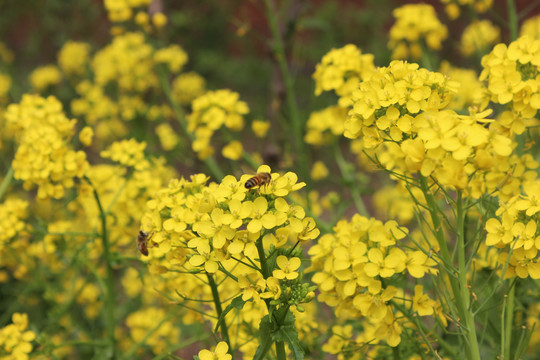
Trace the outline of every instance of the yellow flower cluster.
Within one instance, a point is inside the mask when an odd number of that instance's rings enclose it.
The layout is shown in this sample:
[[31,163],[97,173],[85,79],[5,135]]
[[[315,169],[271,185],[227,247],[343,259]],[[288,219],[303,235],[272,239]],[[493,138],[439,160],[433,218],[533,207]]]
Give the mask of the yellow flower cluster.
[[482,58],[483,71],[480,75],[480,80],[487,82],[487,100],[500,104],[507,104],[507,110],[500,115],[500,125],[512,133],[521,134],[528,127],[539,123],[534,118],[540,108],[540,53],[540,41],[525,36],[518,39],[509,45],[499,44],[495,46],[492,52]]
[[149,164],[145,159],[144,151],[146,147],[146,142],[137,142],[134,138],[113,143],[108,149],[102,151],[100,155],[104,158],[111,160],[127,167],[133,167],[137,169],[143,169],[147,168]]
[[167,123],[162,123],[156,127],[156,134],[158,135],[161,146],[165,151],[170,151],[174,149],[180,143],[180,138],[177,133],[175,129],[173,129],[171,125]]
[[239,100],[239,94],[230,90],[224,89],[222,90],[210,91],[192,101],[192,112],[188,118],[188,131],[196,136],[192,146],[193,150],[198,154],[199,158],[204,159],[212,155],[214,151],[214,149],[210,142],[214,132],[224,126],[228,129],[235,131],[239,131],[243,129],[244,125],[244,115],[249,112],[249,106],[243,101]]
[[28,215],[27,210],[28,206],[28,202],[20,199],[9,199],[0,204],[0,249],[26,227],[24,221]]
[[435,10],[431,5],[425,4],[408,4],[393,10],[393,15],[396,19],[396,23],[391,27],[389,37],[388,48],[392,50],[392,59],[417,59],[421,58],[425,46],[434,50],[441,50],[442,42],[448,37],[448,29],[438,19]]
[[147,7],[151,2],[151,0],[105,0],[104,3],[105,8],[107,11],[110,22],[123,22],[131,19],[133,15],[134,10],[141,7]]
[[[245,303],[243,309],[232,316],[233,324],[228,319],[230,332],[236,334],[234,341],[247,358],[255,353],[257,345],[251,334],[258,327],[262,317],[269,312],[263,299],[275,303],[294,307],[302,312],[302,303],[310,301],[313,297],[312,289],[307,284],[303,284],[299,269],[301,250],[287,250],[292,244],[314,239],[320,234],[313,219],[305,216],[304,208],[288,203],[285,197],[303,187],[305,183],[298,183],[296,175],[292,173],[281,174],[273,173],[271,182],[250,190],[245,187],[247,175],[238,180],[232,176],[226,176],[220,184],[213,183],[207,184],[208,177],[202,174],[192,176],[189,181],[182,178],[170,182],[168,187],[158,191],[153,199],[147,203],[149,210],[141,219],[142,230],[149,233],[151,237],[148,244],[150,272],[163,278],[164,292],[192,299],[204,299],[211,295],[208,286],[204,286],[205,272],[219,284],[219,291],[221,299],[232,299],[240,294]],[[267,268],[260,259],[275,253],[275,264]],[[262,166],[256,171],[271,173],[269,166]],[[303,317],[304,328],[310,329],[309,321]],[[193,275],[197,278],[204,281],[193,281]],[[266,276],[260,272],[264,267]],[[228,300],[222,305],[227,306]]]
[[28,327],[28,318],[27,314],[15,313],[12,316],[12,323],[0,329],[0,355],[3,360],[28,360],[32,349],[32,345],[31,343],[36,337],[35,333],[27,329]]
[[347,115],[348,109],[340,106],[331,106],[321,110],[312,112],[309,117],[306,124],[307,128],[306,134],[304,139],[306,143],[317,146],[328,145],[338,136],[343,135],[344,131],[344,126]]
[[47,65],[36,68],[30,75],[30,82],[35,90],[38,92],[42,92],[50,86],[59,84],[62,78],[61,73],[59,69],[56,65]]
[[[453,189],[472,189],[472,196],[480,196],[485,190],[494,191],[506,181],[512,182],[507,172],[511,168],[509,163],[527,163],[529,159],[510,157],[515,144],[506,132],[501,130],[500,122],[484,119],[491,111],[461,115],[446,109],[456,91],[457,84],[449,80],[441,74],[419,69],[418,65],[395,61],[385,68],[379,68],[372,77],[360,84],[359,89],[353,95],[353,107],[345,124],[345,136],[351,138],[363,137],[363,146],[367,149],[376,148],[376,156],[380,164],[401,174],[419,172],[426,177],[433,176],[440,184]],[[496,184],[490,179],[502,177],[503,183]]]
[[87,70],[87,65],[89,61],[90,53],[91,48],[89,44],[84,42],[67,41],[58,53],[58,63],[62,71],[68,76],[77,76],[84,75]]
[[316,84],[315,94],[319,95],[324,91],[329,91],[334,90],[336,94],[340,97],[340,105],[344,106],[348,105],[348,98],[352,92],[357,88],[358,84],[374,70],[373,54],[362,54],[361,50],[351,43],[341,48],[337,49],[333,49],[324,56],[319,64],[317,64],[313,78]]
[[173,44],[170,46],[156,50],[154,54],[154,60],[156,64],[166,64],[168,67],[170,72],[174,74],[180,72],[182,68],[188,61],[188,55],[179,45]]
[[146,42],[144,34],[136,32],[115,37],[111,44],[97,52],[88,65],[94,74],[93,80],[82,80],[75,87],[76,91],[79,96],[71,101],[71,107],[74,114],[85,119],[87,124],[94,126],[96,137],[98,144],[125,137],[129,131],[123,120],[128,121],[143,117],[151,121],[169,118],[172,112],[169,106],[164,104],[149,103],[145,100],[150,92],[155,96],[163,94],[158,84],[158,67],[162,66],[173,72],[180,71],[187,60],[187,54],[177,45],[172,45],[166,48],[155,49],[152,45]]
[[540,181],[536,180],[523,184],[523,195],[516,195],[507,201],[502,202],[496,213],[497,217],[488,220],[486,224],[487,235],[486,240],[486,245],[501,248],[498,262],[499,268],[505,270],[503,277],[508,278],[514,277],[540,279],[540,230],[538,226],[540,222]]
[[[134,312],[128,315],[126,319],[126,325],[128,326],[130,335],[133,343],[144,342],[145,345],[151,347],[154,354],[160,354],[165,353],[170,346],[177,344],[180,340],[180,329],[173,323],[172,319],[167,319],[167,314],[164,308],[151,307],[147,307]],[[160,324],[160,326],[156,328],[156,324]]]
[[[311,270],[317,271],[312,279],[320,288],[319,300],[335,308],[336,315],[342,320],[363,318],[366,324],[365,328],[366,334],[356,339],[357,345],[374,344],[385,341],[391,346],[397,346],[400,342],[400,336],[404,320],[397,316],[398,311],[392,309],[390,301],[409,297],[394,286],[387,285],[391,278],[406,272],[415,278],[421,278],[427,273],[438,273],[435,268],[436,262],[423,252],[401,241],[408,233],[407,229],[401,227],[394,221],[383,223],[373,218],[369,219],[356,214],[350,221],[340,220],[334,228],[335,233],[325,234],[319,240],[309,251],[312,262]],[[418,312],[420,316],[433,315],[435,305],[433,301],[430,308]]]
[[173,98],[179,103],[183,105],[187,105],[191,103],[194,99],[204,94],[206,90],[205,89],[205,82],[204,78],[195,72],[188,72],[179,75],[174,79],[172,84]]
[[96,84],[103,86],[109,83],[116,83],[121,90],[141,92],[158,86],[158,79],[154,69],[154,62],[153,58],[154,50],[150,44],[146,43],[144,34],[139,32],[132,32],[114,38],[111,44],[105,47],[96,53],[92,61],[92,68],[94,72]]
[[[258,190],[250,191],[244,185],[249,176],[243,176],[240,181],[232,176],[225,177],[221,183],[206,185],[207,177],[201,174],[192,177],[190,181],[182,179],[170,182],[169,187],[158,192],[157,197],[149,202],[148,207],[152,210],[145,214],[142,220],[142,230],[153,234],[152,241],[157,246],[150,249],[150,254],[159,257],[167,253],[183,252],[186,245],[190,250],[189,262],[194,266],[201,266],[211,273],[216,273],[220,261],[234,256],[256,258],[255,241],[263,235],[268,245],[283,246],[291,239],[304,241],[316,238],[319,233],[312,218],[305,217],[305,213],[301,207],[289,205],[283,197],[303,187],[306,183],[297,183],[297,176],[290,172],[284,175],[273,173],[271,183],[261,186]],[[261,166],[257,172],[271,172],[267,166]],[[167,267],[174,267],[175,262],[169,262]]]
[[19,144],[12,165],[14,171],[14,177],[24,181],[25,188],[30,190],[34,185],[38,187],[37,197],[43,199],[51,197],[60,198],[64,196],[65,190],[74,187],[74,177],[82,177],[89,166],[84,152],[73,150],[69,144],[74,131],[76,120],[69,120],[62,111],[62,104],[53,97],[46,98],[30,95],[24,95],[20,103],[9,105],[5,114],[7,125],[15,134]]
[[491,49],[492,45],[500,41],[500,29],[488,20],[474,21],[464,29],[461,40],[461,51],[466,56],[470,56],[474,54],[484,54]]
[[531,38],[536,39],[540,39],[540,16],[535,16],[530,18],[529,18],[523,22],[523,23],[520,30],[520,35],[521,37],[525,36],[529,36]]
[[442,3],[445,4],[445,10],[448,15],[452,20],[456,19],[460,16],[461,12],[460,6],[466,6],[470,7],[474,11],[479,13],[483,13],[492,8],[493,0],[441,0]]

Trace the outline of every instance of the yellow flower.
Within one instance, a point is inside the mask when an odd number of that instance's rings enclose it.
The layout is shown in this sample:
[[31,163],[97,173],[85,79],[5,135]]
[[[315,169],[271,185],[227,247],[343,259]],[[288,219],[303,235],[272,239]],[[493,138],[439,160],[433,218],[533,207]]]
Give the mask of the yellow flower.
[[270,122],[263,120],[259,120],[257,119],[252,122],[252,130],[257,138],[264,138],[266,135],[270,127]]
[[348,106],[348,98],[362,80],[369,76],[374,67],[373,61],[374,57],[372,54],[363,54],[354,44],[349,44],[339,49],[333,49],[322,58],[321,63],[317,64],[313,78],[316,84],[315,94],[319,95],[324,91],[334,90],[337,95],[341,97],[339,105]]
[[416,311],[420,316],[424,316],[433,315],[436,302],[429,298],[428,294],[423,294],[423,285],[415,285],[414,291],[413,302],[413,311]]
[[159,12],[152,14],[152,22],[154,26],[158,29],[160,29],[164,27],[167,23],[168,21],[167,17],[163,13]]
[[281,255],[276,258],[276,263],[279,268],[273,271],[273,276],[277,279],[283,279],[292,280],[296,279],[299,275],[297,271],[301,264],[300,258],[295,257],[288,259],[285,255]]
[[83,145],[88,147],[89,146],[92,144],[92,139],[94,135],[93,129],[91,127],[87,126],[83,128],[79,134],[79,139]]
[[162,148],[166,151],[170,151],[174,149],[179,143],[180,139],[175,130],[171,126],[170,124],[166,123],[162,123],[156,127],[156,134],[158,135]]
[[210,351],[205,349],[200,351],[198,354],[199,359],[202,360],[231,360],[233,356],[227,353],[229,349],[229,348],[226,342],[222,341],[217,344],[215,349],[214,351]]
[[28,326],[28,318],[27,314],[15,313],[12,316],[12,323],[0,329],[0,351],[5,359],[22,360],[26,360],[30,359],[28,354],[32,352],[32,346],[31,342],[36,338],[36,334],[31,331],[25,331]]
[[89,61],[90,50],[90,46],[88,43],[71,41],[67,41],[60,50],[58,54],[58,63],[61,69],[65,74],[69,76],[78,75],[82,75],[86,72],[86,67]]
[[390,28],[390,39],[388,43],[388,48],[393,50],[392,59],[401,59],[408,58],[419,59],[423,53],[419,42],[422,41],[431,49],[438,50],[442,47],[442,43],[448,35],[448,30],[438,19],[435,10],[432,5],[424,4],[408,4],[393,10],[393,15],[396,19],[396,23]]
[[36,68],[30,75],[30,81],[34,89],[40,92],[44,91],[50,86],[59,84],[62,78],[62,76],[58,68],[54,65],[47,65]]
[[237,141],[231,141],[230,143],[225,146],[222,150],[222,155],[226,158],[230,159],[231,160],[238,160],[242,157],[243,151],[243,147],[241,142]]
[[461,40],[461,50],[464,55],[469,56],[475,53],[482,54],[486,52],[491,46],[499,41],[500,33],[500,29],[494,25],[488,20],[483,20],[474,22],[467,26],[463,32]]
[[173,80],[172,87],[172,94],[175,100],[182,104],[188,104],[198,97],[205,93],[205,82],[204,78],[195,72],[187,72],[179,75]]
[[282,292],[280,284],[278,279],[274,277],[270,277],[266,279],[267,289],[268,291],[264,292],[261,296],[263,298],[272,298],[276,300],[280,298]]
[[137,169],[143,169],[148,166],[148,162],[144,157],[144,150],[146,147],[146,142],[137,142],[134,138],[113,143],[108,149],[101,151],[100,155],[106,159],[110,159],[113,161],[129,167],[133,167]]
[[176,73],[180,72],[183,66],[187,63],[188,59],[188,55],[179,45],[173,44],[168,47],[159,49],[153,53],[154,61],[158,64],[162,63],[167,64],[171,73]]

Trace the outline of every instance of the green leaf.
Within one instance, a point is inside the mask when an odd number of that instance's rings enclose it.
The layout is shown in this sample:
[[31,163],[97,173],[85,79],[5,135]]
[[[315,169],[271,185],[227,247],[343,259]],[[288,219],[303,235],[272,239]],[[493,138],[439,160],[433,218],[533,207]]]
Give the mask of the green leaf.
[[280,341],[284,341],[288,344],[293,356],[295,360],[304,360],[304,351],[302,347],[298,338],[298,333],[294,325],[295,323],[295,319],[294,315],[290,312],[288,312],[284,321],[283,325],[276,331],[272,333],[272,339],[277,342]]
[[268,315],[265,315],[261,320],[259,327],[259,332],[260,340],[259,345],[253,358],[253,360],[262,360],[271,347],[273,343],[272,336],[272,324],[270,323],[270,319]]
[[215,334],[219,328],[219,327],[224,320],[226,315],[233,309],[235,308],[239,310],[241,310],[246,302],[242,299],[242,295],[240,295],[232,300],[230,304],[227,306],[218,319],[217,323],[214,330]]

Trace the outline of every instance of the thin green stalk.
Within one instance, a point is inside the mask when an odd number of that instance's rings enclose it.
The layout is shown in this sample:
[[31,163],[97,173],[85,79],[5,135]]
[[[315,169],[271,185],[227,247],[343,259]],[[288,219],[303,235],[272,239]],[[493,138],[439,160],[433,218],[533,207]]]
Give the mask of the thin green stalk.
[[10,167],[3,180],[1,184],[0,185],[0,201],[1,201],[7,190],[7,189],[13,178],[14,171],[12,167]]
[[511,40],[509,41],[513,41],[517,39],[518,29],[518,25],[516,8],[513,0],[507,0],[508,22]]
[[515,301],[515,288],[516,288],[515,284],[511,288],[506,299],[506,305],[504,308],[505,313],[504,314],[505,319],[504,322],[504,326],[501,332],[505,335],[502,343],[503,347],[502,351],[504,360],[510,359],[511,349],[511,340],[512,336],[513,318]]
[[[262,239],[262,236],[256,241],[256,245],[258,252],[261,266],[261,270],[264,280],[271,276],[270,275],[265,255]],[[285,351],[284,342],[280,341],[281,342],[275,342],[276,351],[278,360],[285,360],[287,359]],[[284,311],[282,320],[276,325],[280,326],[287,314],[288,308]],[[268,309],[269,311],[271,306],[269,300],[269,299],[264,299]]]
[[116,345],[115,334],[115,318],[114,314],[115,302],[114,279],[114,272],[112,266],[113,260],[111,254],[107,228],[107,221],[105,212],[96,189],[87,176],[85,180],[89,183],[93,190],[94,197],[98,206],[100,215],[102,231],[101,236],[107,275],[105,281],[106,291],[105,310],[107,325],[107,331],[111,348],[112,354],[111,358],[114,359],[116,357],[115,350]]
[[355,184],[354,173],[350,169],[350,165],[345,159],[338,144],[337,141],[334,145],[334,156],[343,178],[347,185],[349,189],[354,202],[357,209],[360,215],[364,216],[369,217],[369,213],[361,197],[360,190],[356,183]]
[[[217,286],[214,280],[213,275],[206,273],[211,290],[213,298],[214,303],[216,308],[217,316],[218,320],[221,316],[223,311],[219,294]],[[229,352],[232,356],[232,350],[229,336],[228,327],[226,323],[225,318],[221,323],[221,330],[222,336],[224,340],[228,345],[229,349]]]
[[[468,290],[466,286],[466,277],[463,283],[463,276],[466,276],[464,257],[459,263],[463,262],[463,267],[459,267],[458,272],[458,280],[452,274],[448,274],[448,277],[460,316],[468,328],[472,324],[473,328],[461,329],[466,332],[469,340],[473,340],[467,348],[471,359],[480,359],[478,352],[476,334],[474,327],[474,317],[471,310],[468,306],[469,299],[468,294]],[[433,196],[428,187],[427,180],[423,175],[418,174],[419,183],[425,197],[428,206],[438,243],[441,250],[441,256],[447,264],[452,264],[452,258],[449,252],[441,222],[438,213],[438,206]],[[458,211],[458,223],[461,214],[461,228],[458,227],[458,237],[462,236],[458,241],[464,242],[463,225],[463,210],[460,197],[458,203],[460,208]],[[462,298],[466,294],[466,301]],[[474,334],[474,340],[472,335],[470,334]],[[476,348],[476,353],[473,349]],[[464,245],[462,249],[464,252]],[[471,316],[473,320],[471,323]]]
[[461,294],[459,301],[461,301],[465,322],[467,329],[465,329],[468,340],[472,360],[481,360],[477,336],[476,333],[475,318],[471,307],[470,300],[469,290],[467,282],[467,269],[465,247],[465,238],[464,227],[465,213],[463,209],[463,200],[461,191],[457,191],[457,226],[457,241],[458,263],[458,272],[459,286]]
[[274,54],[281,71],[285,87],[286,100],[288,106],[290,119],[293,129],[295,149],[298,157],[297,164],[303,179],[308,179],[306,152],[303,136],[304,125],[300,117],[295,94],[293,79],[290,73],[285,52],[283,41],[279,29],[275,8],[275,4],[273,0],[265,0],[267,15],[274,44],[273,48]]
[[264,279],[267,279],[270,275],[265,255],[264,250],[262,239],[262,237],[261,237],[257,240],[256,245],[259,257],[259,259],[261,267],[261,272],[263,276]]

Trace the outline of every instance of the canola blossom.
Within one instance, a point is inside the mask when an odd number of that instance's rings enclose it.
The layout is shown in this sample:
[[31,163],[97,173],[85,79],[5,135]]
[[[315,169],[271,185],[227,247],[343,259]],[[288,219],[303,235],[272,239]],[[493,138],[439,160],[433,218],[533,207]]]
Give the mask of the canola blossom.
[[[430,4],[345,4],[326,1],[290,3],[267,0],[263,2],[183,5],[149,0],[105,0],[102,4],[78,0],[61,6],[35,2],[30,7],[44,19],[28,28],[17,17],[6,17],[0,31],[10,30],[0,44],[0,300],[0,360],[194,358],[199,360],[408,359],[536,359],[540,349],[540,290],[540,194],[538,136],[540,101],[540,20],[536,5],[506,1],[503,7],[490,0],[443,0]],[[51,35],[63,16],[77,20]],[[13,5],[8,13],[17,15],[21,5]]]

